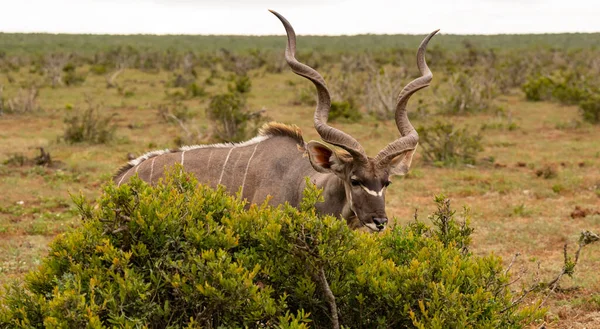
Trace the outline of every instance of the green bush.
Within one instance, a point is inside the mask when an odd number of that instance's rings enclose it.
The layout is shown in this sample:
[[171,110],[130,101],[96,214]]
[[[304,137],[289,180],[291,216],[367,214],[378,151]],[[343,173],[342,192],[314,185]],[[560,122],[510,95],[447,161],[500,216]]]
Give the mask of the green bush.
[[[527,308],[512,307],[508,278],[497,256],[475,256],[468,251],[469,235],[468,221],[461,223],[456,221],[447,201],[438,197],[439,210],[431,216],[433,229],[418,221],[404,227],[396,227],[381,234],[371,234],[350,230],[344,222],[332,217],[318,217],[313,206],[319,199],[319,193],[314,187],[306,190],[300,209],[284,206],[273,208],[266,205],[248,207],[222,189],[215,191],[203,186],[176,166],[163,182],[152,187],[136,178],[123,186],[107,185],[97,207],[80,197],[75,200],[83,221],[80,228],[57,237],[39,268],[27,275],[22,285],[14,284],[6,288],[0,299],[0,327],[23,328],[99,328],[103,327],[194,328],[272,327],[279,328],[331,328],[332,322],[331,309],[336,309],[341,326],[360,328],[454,328],[462,327],[519,328],[523,322],[541,316],[536,304]],[[325,297],[326,288],[333,294],[333,300]]]
[[67,108],[67,113],[64,120],[66,124],[63,139],[69,143],[75,143],[86,142],[94,144],[101,144],[108,143],[114,139],[116,130],[116,124],[112,121],[117,114],[104,114],[100,112],[100,106],[92,104],[88,99],[86,109],[77,109]]
[[577,104],[586,98],[589,93],[588,88],[585,83],[576,72],[564,71],[557,71],[552,74],[547,76],[537,76],[531,77],[524,83],[522,87],[527,99],[532,101],[549,100],[554,100],[564,104]]
[[245,94],[234,92],[228,92],[230,93],[220,94],[213,97],[206,111],[207,117],[213,124],[213,135],[218,141],[233,142],[238,142],[246,139],[255,134],[263,120],[261,111],[255,112],[249,112],[246,108],[246,99]]
[[108,71],[106,65],[102,64],[93,64],[95,65],[91,65],[89,71],[94,74],[99,75],[103,75],[107,73]]
[[553,81],[548,77],[542,76],[537,77],[531,77],[523,84],[522,88],[525,94],[527,100],[533,101],[550,100],[554,86]]
[[204,87],[200,86],[195,82],[193,82],[186,87],[186,95],[190,98],[204,97],[207,93]]
[[461,163],[468,164],[475,164],[477,154],[483,150],[481,142],[482,138],[479,132],[473,134],[470,129],[464,128],[460,129],[449,123],[445,124],[439,121],[432,125],[427,127],[420,126],[417,130],[419,134],[419,145],[421,148],[423,157],[427,162],[444,165],[453,165]]
[[600,94],[593,94],[588,97],[581,102],[579,106],[582,115],[584,120],[591,123],[596,124],[600,124]]
[[236,75],[232,77],[233,84],[228,85],[228,87],[229,91],[233,93],[237,92],[238,93],[244,94],[249,93],[251,89],[252,83],[248,75]]
[[449,93],[438,101],[439,112],[446,114],[468,114],[486,112],[498,108],[493,104],[493,100],[497,92],[496,87],[493,81],[480,73],[475,71],[471,73],[465,73],[461,72],[455,73],[448,79]]
[[354,102],[346,101],[342,101],[340,102],[336,101],[332,101],[330,110],[329,115],[329,120],[333,122],[341,119],[347,122],[356,122],[363,118],[358,108],[354,104]]
[[63,70],[64,74],[62,78],[63,83],[68,86],[80,85],[81,84],[85,81],[86,77],[86,76],[82,74],[78,74],[76,71],[76,67],[73,63],[68,63],[68,64],[64,66],[62,70]]
[[306,86],[297,89],[296,98],[294,101],[294,104],[299,105],[315,106],[317,102],[316,96],[315,94],[314,87],[310,86]]

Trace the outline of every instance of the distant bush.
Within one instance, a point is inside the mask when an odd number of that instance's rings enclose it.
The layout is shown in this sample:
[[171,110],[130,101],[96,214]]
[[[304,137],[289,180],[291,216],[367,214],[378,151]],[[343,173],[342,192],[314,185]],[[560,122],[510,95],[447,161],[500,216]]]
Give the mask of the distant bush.
[[486,112],[499,109],[492,103],[497,91],[494,86],[494,82],[484,77],[479,76],[479,73],[472,73],[456,72],[448,80],[449,91],[438,103],[438,108],[440,113],[457,115]]
[[600,124],[600,94],[593,94],[583,100],[582,101],[579,106],[582,115],[584,120],[593,124]]
[[452,165],[461,163],[468,164],[474,164],[476,160],[476,156],[484,149],[481,143],[482,137],[479,132],[473,133],[470,129],[464,128],[460,129],[449,123],[445,124],[438,121],[433,125],[425,127],[421,126],[417,130],[419,134],[419,144],[423,156],[426,161],[431,163],[443,165]]
[[67,143],[77,143],[86,142],[94,144],[102,144],[110,142],[115,138],[116,126],[113,119],[116,114],[104,114],[100,112],[100,106],[94,104],[88,99],[86,109],[68,109],[64,121],[66,125],[63,138]]
[[34,86],[32,86],[26,89],[19,89],[17,93],[14,97],[6,99],[4,98],[2,89],[0,86],[0,114],[4,113],[9,114],[23,114],[32,113],[40,111],[40,108],[37,102],[37,98],[39,94],[39,90]]
[[358,109],[354,104],[354,102],[346,101],[339,102],[337,101],[332,101],[330,110],[329,115],[329,120],[333,122],[335,121],[342,120],[349,122],[356,122],[362,119],[362,115]]
[[235,92],[243,94],[249,93],[251,89],[252,84],[250,78],[246,75],[235,75],[232,79],[233,83],[228,86],[229,91],[231,92]]
[[261,111],[255,112],[251,112],[246,109],[246,100],[245,95],[237,92],[228,92],[230,93],[220,94],[213,97],[206,111],[207,117],[213,124],[213,135],[218,141],[233,142],[237,142],[242,141],[256,134],[259,127],[263,120]]
[[158,114],[163,121],[169,123],[175,123],[186,122],[190,120],[198,114],[187,106],[183,102],[175,101],[169,104],[162,104],[158,106]]
[[186,87],[186,95],[190,98],[194,98],[206,96],[207,94],[205,90],[202,86],[200,86],[195,82],[193,82]]
[[576,72],[557,71],[549,75],[541,76],[535,76],[528,78],[522,87],[527,99],[531,101],[537,101],[544,100],[548,101],[553,100],[557,101],[563,104],[577,104],[583,100],[589,93],[588,88],[580,78]]
[[96,64],[91,66],[89,71],[94,74],[99,75],[103,75],[107,73],[108,71],[106,65],[100,64]]
[[550,100],[554,86],[553,81],[547,77],[541,76],[539,77],[531,77],[523,84],[522,88],[525,94],[527,100],[533,101]]
[[297,89],[296,99],[295,102],[298,105],[316,106],[316,97],[314,87],[310,86],[306,86]]
[[62,69],[64,73],[62,76],[62,80],[65,85],[70,86],[79,85],[83,83],[87,77],[83,74],[78,74],[76,71],[76,67],[73,63],[68,63]]
[[299,210],[286,204],[276,209],[265,205],[246,208],[244,202],[232,197],[223,189],[215,191],[199,184],[179,168],[171,171],[165,181],[153,187],[136,178],[118,188],[113,184],[106,186],[97,206],[81,198],[75,200],[83,221],[81,227],[57,237],[39,268],[26,276],[24,284],[7,286],[0,301],[0,327],[31,328],[51,327],[58,328],[142,327],[153,328],[329,328],[338,326],[364,328],[456,328],[460,327],[515,328],[543,315],[535,310],[539,304],[521,308],[514,306],[509,286],[511,281],[497,256],[476,256],[468,251],[471,231],[467,216],[464,222],[457,221],[447,199],[437,198],[438,209],[431,217],[434,228],[419,221],[375,235],[350,230],[345,222],[330,216],[316,216],[314,205],[319,199],[319,192],[313,186],[306,190]]

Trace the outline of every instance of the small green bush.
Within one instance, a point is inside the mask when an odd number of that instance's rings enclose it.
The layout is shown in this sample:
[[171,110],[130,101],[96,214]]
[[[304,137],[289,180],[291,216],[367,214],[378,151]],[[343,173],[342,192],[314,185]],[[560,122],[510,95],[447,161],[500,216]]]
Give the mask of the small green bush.
[[206,96],[207,93],[205,89],[201,86],[200,86],[195,82],[193,82],[186,87],[186,95],[190,98],[196,98]]
[[90,67],[89,71],[94,74],[99,75],[103,75],[107,73],[108,71],[106,65],[102,64],[97,64],[90,66]]
[[93,104],[88,100],[86,109],[68,109],[64,121],[66,125],[63,138],[67,143],[77,143],[86,142],[94,144],[102,144],[111,142],[115,138],[116,126],[113,120],[116,114],[104,114],[100,112],[100,107]]
[[551,98],[552,92],[554,88],[554,84],[552,80],[548,77],[542,76],[537,77],[531,77],[523,84],[522,88],[525,94],[527,100],[534,101],[548,100]]
[[228,92],[230,93],[220,94],[213,97],[206,111],[207,117],[213,124],[213,135],[218,141],[233,142],[238,142],[246,139],[255,134],[263,120],[262,116],[262,112],[249,112],[246,108],[246,99],[245,94],[234,92]]
[[482,137],[480,132],[472,133],[470,129],[464,128],[456,128],[453,124],[449,123],[445,124],[439,121],[434,124],[426,127],[422,126],[418,127],[419,139],[419,145],[422,151],[422,155],[427,162],[444,165],[467,164],[475,164],[476,156],[484,149],[481,143]]
[[579,105],[580,111],[584,120],[590,123],[595,124],[600,124],[600,94],[593,94],[583,100]]
[[70,86],[79,85],[83,83],[87,77],[83,74],[78,74],[76,71],[76,66],[71,63],[66,64],[62,69],[64,73],[62,76],[62,80],[65,85]]
[[[396,227],[377,235],[352,230],[338,218],[316,216],[314,205],[321,197],[314,187],[306,189],[300,209],[284,206],[273,208],[266,205],[248,207],[222,189],[215,191],[203,186],[176,166],[162,182],[153,187],[136,178],[120,187],[111,184],[106,187],[96,207],[81,197],[75,201],[83,220],[81,227],[57,237],[39,268],[27,275],[22,285],[8,285],[0,299],[0,327],[23,328],[101,328],[105,327],[190,328],[309,328],[332,328],[331,308],[334,304],[341,326],[360,328],[520,328],[524,322],[541,316],[536,304],[525,308],[513,307],[508,277],[498,256],[474,256],[467,248],[471,231],[467,222],[458,223],[444,198],[437,198],[439,210],[431,216],[433,229],[418,220],[405,227]],[[335,301],[325,298],[324,287],[329,287]]]
[[158,106],[158,114],[164,122],[171,123],[180,123],[187,122],[196,117],[197,113],[191,109],[185,104],[179,101],[175,101],[169,104],[162,104]]
[[545,76],[535,76],[528,78],[522,87],[527,99],[531,101],[554,100],[564,104],[577,104],[586,98],[589,93],[588,88],[583,80],[581,80],[576,72],[564,71],[556,71],[549,75]]
[[442,98],[438,102],[439,113],[459,115],[486,112],[497,109],[497,106],[494,107],[493,100],[497,92],[494,82],[479,75],[481,73],[467,73],[459,72],[452,75],[448,81],[449,89],[449,94]]
[[342,101],[340,102],[336,101],[332,101],[330,110],[329,115],[329,120],[333,122],[335,121],[342,120],[348,122],[356,122],[362,119],[362,115],[358,109],[354,104],[354,102],[346,101]]
[[301,88],[297,89],[295,104],[300,105],[315,106],[317,102],[317,101],[314,89],[312,86],[306,86]]
[[233,83],[228,86],[229,91],[233,93],[237,92],[238,93],[245,94],[249,93],[251,89],[252,83],[248,75],[235,75],[232,79]]

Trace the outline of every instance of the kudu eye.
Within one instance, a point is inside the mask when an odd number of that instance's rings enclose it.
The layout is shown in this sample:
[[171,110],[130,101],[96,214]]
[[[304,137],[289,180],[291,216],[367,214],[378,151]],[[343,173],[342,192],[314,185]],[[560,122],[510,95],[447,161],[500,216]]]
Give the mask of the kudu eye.
[[359,186],[360,184],[360,182],[359,181],[355,179],[351,179],[351,185],[354,186]]
[[390,181],[388,181],[384,183],[384,186],[387,187],[391,184],[393,183]]

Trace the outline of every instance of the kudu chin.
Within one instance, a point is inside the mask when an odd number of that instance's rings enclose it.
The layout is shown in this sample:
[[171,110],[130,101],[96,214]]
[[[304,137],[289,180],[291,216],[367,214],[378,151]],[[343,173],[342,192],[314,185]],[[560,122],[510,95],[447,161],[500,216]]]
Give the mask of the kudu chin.
[[406,106],[409,99],[415,92],[429,85],[432,79],[432,74],[425,61],[425,52],[428,41],[439,31],[434,31],[423,40],[417,52],[417,65],[421,75],[403,88],[398,97],[395,113],[395,119],[400,135],[398,139],[390,143],[373,158],[368,156],[356,139],[346,133],[327,124],[331,98],[323,77],[314,69],[296,60],[296,35],[290,23],[276,11],[271,11],[282,22],[287,34],[286,60],[293,72],[308,79],[315,85],[318,99],[314,117],[314,125],[322,140],[328,144],[315,141],[305,142],[298,127],[276,123],[266,124],[255,138],[243,143],[188,146],[173,150],[164,150],[151,152],[131,161],[115,175],[114,180],[119,185],[126,182],[135,174],[149,183],[156,183],[163,175],[166,168],[178,162],[187,171],[193,173],[201,183],[212,186],[223,185],[233,193],[241,189],[241,195],[251,203],[261,203],[270,195],[270,203],[275,205],[287,202],[293,206],[300,204],[305,186],[305,177],[309,177],[311,182],[323,189],[324,202],[315,205],[320,214],[330,214],[345,219],[352,228],[366,228],[372,231],[379,231],[385,229],[388,219],[385,208],[385,193],[392,175],[403,175],[407,173],[418,144],[419,136],[407,116]]

